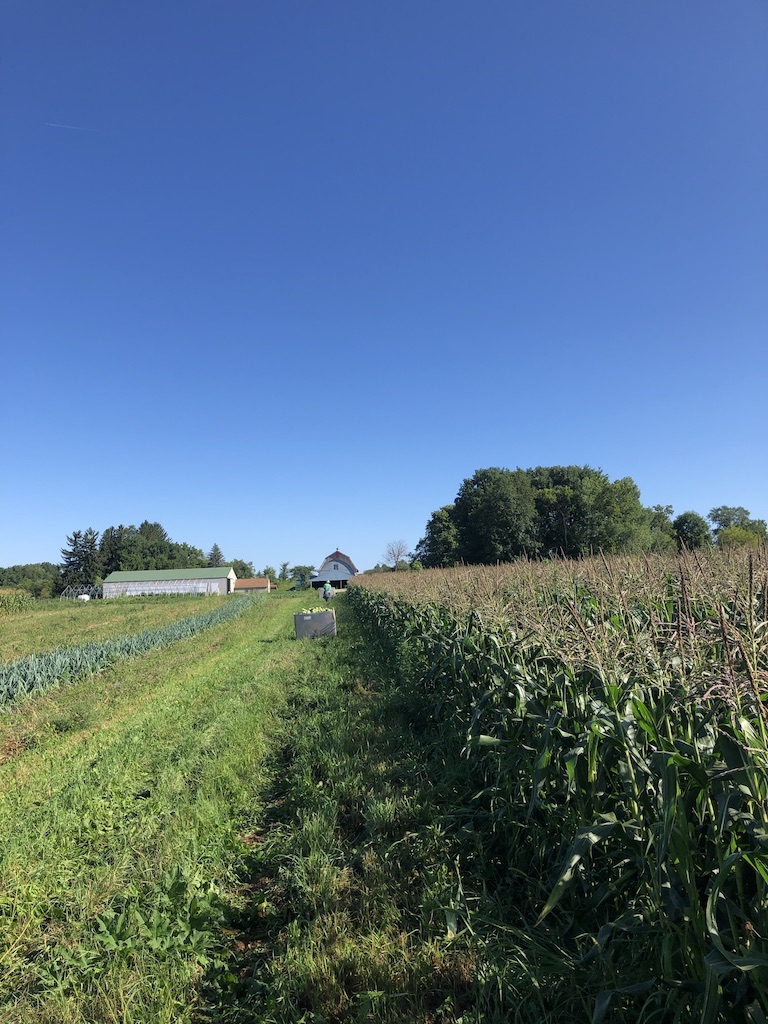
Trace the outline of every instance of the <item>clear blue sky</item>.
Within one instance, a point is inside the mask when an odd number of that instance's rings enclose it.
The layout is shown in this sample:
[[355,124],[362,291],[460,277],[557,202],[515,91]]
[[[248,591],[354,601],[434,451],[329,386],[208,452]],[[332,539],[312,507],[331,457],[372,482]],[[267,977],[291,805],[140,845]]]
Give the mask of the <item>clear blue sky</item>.
[[176,539],[263,564],[319,562],[338,545],[361,569],[373,566],[396,537],[415,547],[433,510],[453,500],[462,481],[480,467],[580,464],[637,481],[643,502],[706,514],[715,504],[743,505],[756,517],[768,518],[768,7],[764,0],[579,0],[387,0],[262,0],[106,3],[102,0],[7,0],[2,7],[0,69],[0,376],[0,565],[58,559],[69,532],[156,519]]

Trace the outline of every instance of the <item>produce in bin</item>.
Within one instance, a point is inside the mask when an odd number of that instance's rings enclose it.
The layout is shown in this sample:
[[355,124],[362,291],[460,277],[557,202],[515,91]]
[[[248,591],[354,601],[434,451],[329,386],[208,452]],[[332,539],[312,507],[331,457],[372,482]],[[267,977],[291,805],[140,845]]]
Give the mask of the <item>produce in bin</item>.
[[310,608],[294,615],[296,637],[300,639],[336,635],[336,620],[335,611],[322,608]]

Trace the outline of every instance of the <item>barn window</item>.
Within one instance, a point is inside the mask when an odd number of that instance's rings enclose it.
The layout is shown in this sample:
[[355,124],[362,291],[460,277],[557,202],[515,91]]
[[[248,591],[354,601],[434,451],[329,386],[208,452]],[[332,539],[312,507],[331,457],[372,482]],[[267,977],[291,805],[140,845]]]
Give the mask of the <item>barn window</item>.
[[334,567],[333,565],[334,570],[338,570],[339,568],[338,564],[336,563],[334,563]]

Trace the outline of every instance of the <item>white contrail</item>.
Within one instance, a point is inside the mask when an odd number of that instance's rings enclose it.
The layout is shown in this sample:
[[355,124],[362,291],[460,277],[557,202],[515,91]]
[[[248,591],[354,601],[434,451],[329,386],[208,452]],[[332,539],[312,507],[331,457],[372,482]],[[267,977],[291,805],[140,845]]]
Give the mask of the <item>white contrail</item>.
[[80,131],[93,132],[98,130],[85,127],[54,123],[46,122],[43,124],[46,126],[67,129]]

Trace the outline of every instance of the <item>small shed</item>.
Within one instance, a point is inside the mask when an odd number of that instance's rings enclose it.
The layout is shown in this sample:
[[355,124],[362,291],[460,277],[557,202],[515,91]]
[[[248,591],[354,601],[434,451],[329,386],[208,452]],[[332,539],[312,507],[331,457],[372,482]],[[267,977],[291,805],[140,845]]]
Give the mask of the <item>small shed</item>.
[[107,576],[103,584],[103,598],[164,594],[195,594],[206,595],[219,594],[223,595],[234,592],[236,579],[235,571],[229,565],[218,568],[167,569],[162,570],[116,571]]
[[314,575],[311,581],[313,587],[319,589],[326,581],[330,582],[335,589],[341,589],[345,588],[349,579],[359,572],[349,556],[341,553],[338,549],[326,557],[318,572]]
[[267,577],[261,577],[259,578],[253,578],[237,579],[235,582],[235,593],[269,592],[272,588],[271,580]]

